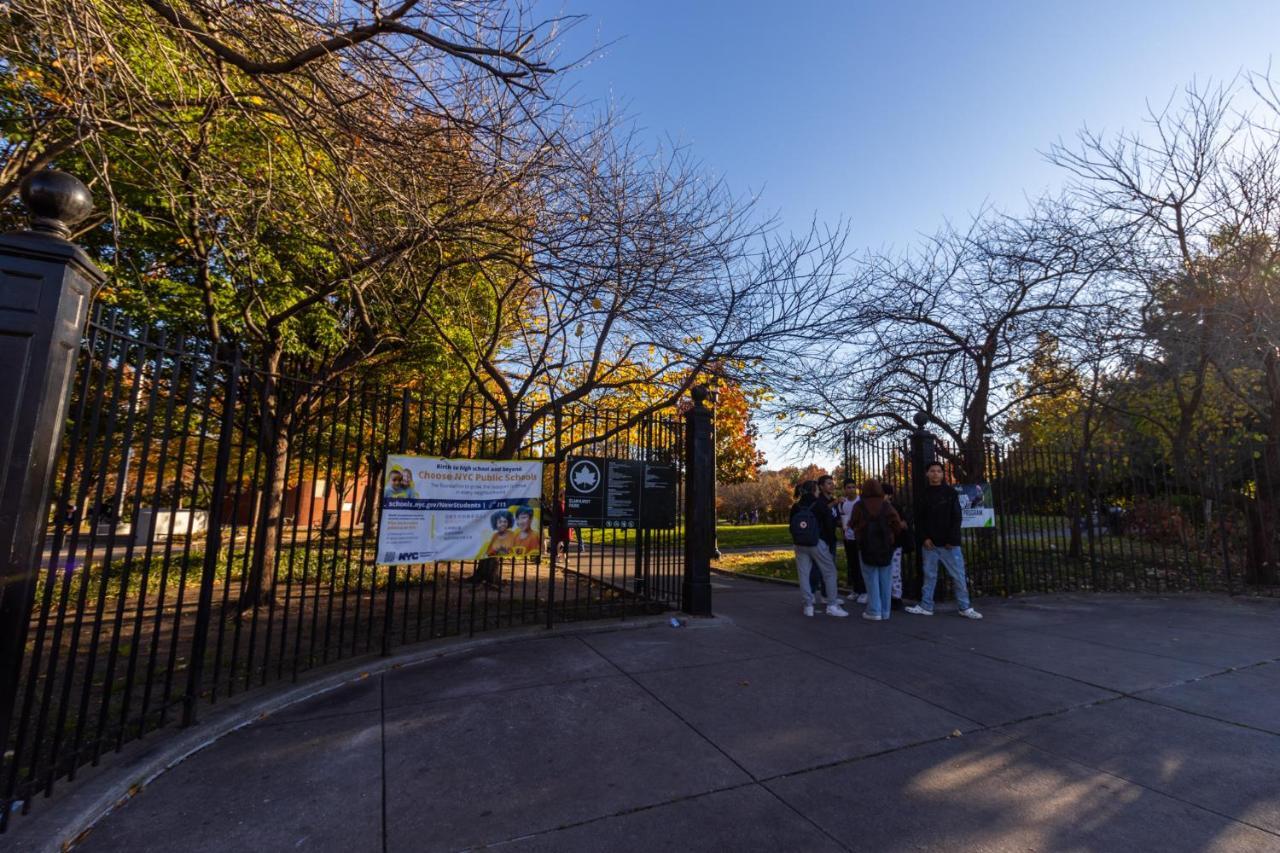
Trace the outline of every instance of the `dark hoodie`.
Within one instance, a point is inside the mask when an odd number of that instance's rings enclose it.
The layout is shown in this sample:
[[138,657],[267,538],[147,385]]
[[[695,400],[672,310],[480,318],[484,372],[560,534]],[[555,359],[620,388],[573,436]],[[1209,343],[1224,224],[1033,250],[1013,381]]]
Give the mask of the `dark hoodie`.
[[921,545],[927,539],[932,541],[934,547],[959,546],[961,542],[961,522],[962,514],[957,493],[954,486],[944,483],[937,486],[926,485],[916,506],[916,539]]
[[838,513],[833,502],[829,501],[825,496],[819,493],[814,502],[813,511],[818,518],[821,541],[834,551],[837,541]]
[[884,519],[889,528],[889,533],[896,537],[906,526],[896,509],[886,498],[881,486],[877,481],[869,480],[863,484],[860,493],[860,499],[853,509],[850,524],[854,529],[856,539],[862,539],[867,526],[873,518],[878,518],[882,510],[887,510]]

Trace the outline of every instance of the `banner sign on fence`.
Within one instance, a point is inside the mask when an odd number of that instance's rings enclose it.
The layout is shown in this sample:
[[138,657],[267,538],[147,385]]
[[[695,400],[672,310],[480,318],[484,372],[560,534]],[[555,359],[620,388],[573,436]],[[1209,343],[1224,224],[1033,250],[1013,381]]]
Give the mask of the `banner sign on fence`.
[[956,485],[962,512],[962,528],[972,528],[995,527],[995,516],[990,483]]
[[675,526],[679,475],[672,466],[652,464],[637,460],[609,459],[594,457],[570,457],[568,461],[565,506],[567,526],[587,528],[669,528]]
[[399,455],[387,456],[377,550],[380,564],[412,564],[445,560],[472,560],[487,557],[523,556],[541,552],[541,520],[542,462],[536,461],[461,459]]

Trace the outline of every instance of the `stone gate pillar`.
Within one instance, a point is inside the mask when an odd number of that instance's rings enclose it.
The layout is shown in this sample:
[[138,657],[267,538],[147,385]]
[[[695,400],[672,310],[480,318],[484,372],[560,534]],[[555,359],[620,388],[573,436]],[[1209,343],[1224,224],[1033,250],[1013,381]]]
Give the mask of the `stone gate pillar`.
[[14,705],[45,527],[51,483],[62,435],[77,358],[93,288],[104,280],[104,275],[80,248],[69,241],[70,227],[84,219],[93,208],[88,189],[73,176],[57,171],[40,171],[25,179],[20,194],[31,216],[31,229],[0,236],[0,401],[0,743],[6,743]]
[[693,405],[685,414],[685,567],[680,608],[690,615],[712,615],[710,565],[715,548],[716,517],[715,502],[715,483],[716,457],[714,439],[714,414],[705,403],[710,396],[706,386],[696,386],[691,393]]

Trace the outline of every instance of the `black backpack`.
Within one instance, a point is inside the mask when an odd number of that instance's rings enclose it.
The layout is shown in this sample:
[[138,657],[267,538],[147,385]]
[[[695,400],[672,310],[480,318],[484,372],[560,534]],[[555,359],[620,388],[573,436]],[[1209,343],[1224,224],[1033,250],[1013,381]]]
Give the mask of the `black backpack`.
[[870,517],[864,531],[856,540],[861,558],[867,566],[882,567],[891,564],[896,544],[887,522],[888,505],[883,503],[877,516]]
[[790,517],[790,531],[793,543],[797,546],[816,546],[820,540],[820,535],[818,519],[812,508],[812,504],[797,507]]

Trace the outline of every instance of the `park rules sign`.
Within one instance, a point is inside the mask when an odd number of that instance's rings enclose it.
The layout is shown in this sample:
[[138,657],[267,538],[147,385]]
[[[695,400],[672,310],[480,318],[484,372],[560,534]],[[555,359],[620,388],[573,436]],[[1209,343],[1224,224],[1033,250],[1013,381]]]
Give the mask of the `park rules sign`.
[[674,467],[632,460],[591,457],[570,457],[568,461],[565,500],[566,523],[568,527],[629,529],[636,528],[670,528],[676,525],[676,504],[678,492],[678,473]]
[[542,462],[534,461],[457,459],[389,454],[386,465],[378,539],[378,563],[394,565],[451,560],[473,560],[488,557],[516,557],[538,554],[541,550],[541,516]]

